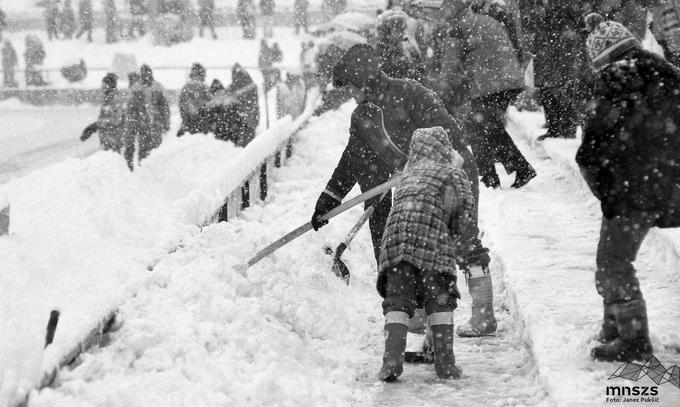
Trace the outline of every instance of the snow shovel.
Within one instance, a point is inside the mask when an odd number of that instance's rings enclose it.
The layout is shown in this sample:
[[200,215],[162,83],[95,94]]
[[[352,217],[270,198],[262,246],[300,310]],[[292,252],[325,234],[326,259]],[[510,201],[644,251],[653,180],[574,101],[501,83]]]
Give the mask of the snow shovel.
[[[320,218],[324,220],[328,220],[369,199],[379,195],[390,189],[398,183],[398,177],[393,177],[392,179],[353,198],[330,211]],[[307,222],[277,240],[268,246],[261,250],[252,258],[248,262],[248,268],[280,248],[313,228],[311,222]]]
[[360,217],[342,242],[336,247],[335,252],[329,248],[326,249],[326,253],[334,256],[334,261],[331,271],[337,276],[345,281],[347,285],[349,285],[350,273],[348,268],[341,258],[342,255],[348,246],[375,210],[375,208],[385,197],[389,190],[383,192],[378,201],[365,210],[361,217]]

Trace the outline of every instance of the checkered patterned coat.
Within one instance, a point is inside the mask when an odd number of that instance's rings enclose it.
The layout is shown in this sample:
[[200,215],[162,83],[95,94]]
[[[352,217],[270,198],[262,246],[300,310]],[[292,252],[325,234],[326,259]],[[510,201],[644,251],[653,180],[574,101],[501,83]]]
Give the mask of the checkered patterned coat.
[[453,149],[442,127],[415,130],[410,150],[409,160],[396,189],[393,207],[390,213],[382,241],[377,289],[383,296],[385,278],[402,261],[408,262],[422,271],[430,271],[455,274],[455,242],[469,222],[474,205],[474,200],[467,177],[460,167],[462,160]]

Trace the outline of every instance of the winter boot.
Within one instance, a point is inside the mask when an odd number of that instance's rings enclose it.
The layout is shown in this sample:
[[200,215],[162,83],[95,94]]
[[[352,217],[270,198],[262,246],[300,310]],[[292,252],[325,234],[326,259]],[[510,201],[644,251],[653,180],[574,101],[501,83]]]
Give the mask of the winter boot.
[[599,333],[598,332],[597,340],[602,343],[606,343],[615,340],[618,336],[618,331],[616,325],[616,321],[613,309],[613,304],[603,303],[604,309],[604,315],[603,320],[602,327]]
[[432,337],[434,352],[434,363],[435,371],[438,377],[443,379],[460,378],[462,370],[455,365],[455,357],[453,349],[454,338],[453,331],[453,312],[442,312],[430,314],[429,319],[432,332]]
[[468,323],[458,328],[456,332],[461,337],[475,337],[488,335],[496,331],[497,327],[497,323],[494,315],[493,304],[493,295],[492,282],[488,267],[477,266],[473,266],[467,271],[469,291],[472,298],[472,308],[471,317]]
[[496,172],[494,171],[493,173],[489,173],[482,176],[481,178],[481,182],[488,188],[496,189],[500,187],[501,186],[499,177],[498,176]]
[[615,339],[592,349],[591,354],[593,358],[602,361],[620,361],[629,362],[634,360],[647,361],[653,354],[653,349],[648,334],[648,323],[646,311],[646,304],[644,300],[640,299],[611,305],[616,323],[616,328],[619,336]]
[[404,312],[392,311],[387,313],[384,330],[385,334],[385,350],[383,358],[383,364],[378,375],[381,380],[388,382],[394,381],[400,376],[403,371],[404,355],[406,344],[409,316]]
[[513,188],[520,188],[528,183],[532,179],[537,175],[535,170],[531,165],[527,165],[527,167],[520,169],[516,171],[516,177],[515,182],[510,186]]
[[432,343],[432,332],[431,327],[427,326],[425,331],[425,335],[421,349],[417,351],[405,351],[405,361],[408,363],[425,363],[430,364],[434,362],[434,349]]

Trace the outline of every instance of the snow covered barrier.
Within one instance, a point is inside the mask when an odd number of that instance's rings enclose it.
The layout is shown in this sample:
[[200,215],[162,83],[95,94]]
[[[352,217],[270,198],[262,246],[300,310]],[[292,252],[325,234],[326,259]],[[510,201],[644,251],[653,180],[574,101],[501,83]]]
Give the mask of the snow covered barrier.
[[[12,180],[2,187],[12,208],[12,233],[0,240],[0,407],[13,406],[24,402],[33,389],[49,382],[61,365],[67,364],[86,347],[96,343],[111,321],[113,310],[136,295],[148,281],[148,270],[201,231],[201,226],[217,221],[226,203],[237,207],[226,215],[232,219],[246,202],[251,205],[264,195],[260,182],[262,174],[270,183],[271,169],[287,159],[289,140],[312,114],[317,98],[312,97],[303,115],[293,121],[289,116],[279,121],[244,148],[200,134],[168,138],[131,174],[120,154],[102,151],[83,159],[70,159]],[[45,348],[45,327],[51,310],[60,310],[60,318],[52,344]]]

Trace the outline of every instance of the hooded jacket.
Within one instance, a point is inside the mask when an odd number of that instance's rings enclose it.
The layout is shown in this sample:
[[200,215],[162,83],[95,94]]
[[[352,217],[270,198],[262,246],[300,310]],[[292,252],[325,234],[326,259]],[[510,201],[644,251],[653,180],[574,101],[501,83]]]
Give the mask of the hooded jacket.
[[[349,141],[331,178],[326,187],[326,192],[340,202],[359,180],[368,180],[365,185],[376,185],[387,180],[392,172],[402,167],[405,160],[395,161],[381,154],[375,146],[392,145],[403,153],[404,158],[408,153],[413,133],[416,129],[440,126],[445,129],[453,147],[465,159],[466,163],[473,163],[473,159],[464,142],[463,130],[448,112],[436,94],[415,81],[408,79],[397,79],[389,77],[380,70],[377,57],[370,45],[358,44],[349,49],[334,69],[333,80],[335,86],[343,86],[350,83],[364,89],[368,101],[380,109],[382,115],[366,115],[376,109],[368,109],[360,104],[353,113],[351,119]],[[376,124],[376,118],[382,118],[382,123]],[[374,124],[367,128],[366,122]]]
[[[606,218],[628,214],[631,210],[650,211],[666,213],[679,193],[680,169],[678,162],[680,155],[680,96],[680,71],[656,55],[635,47],[618,60],[607,65],[599,72],[595,94],[595,107],[586,124],[582,144],[577,152],[576,160],[593,193],[601,202],[603,213]],[[661,220],[657,226],[663,226],[665,221]]]
[[384,296],[384,285],[386,274],[392,272],[399,263],[408,262],[422,271],[437,272],[454,276],[456,264],[455,243],[470,222],[475,203],[467,176],[461,168],[463,160],[453,149],[446,133],[441,127],[416,130],[412,140],[407,164],[394,193],[394,203],[388,219],[382,241],[378,283],[377,287],[380,294]]

